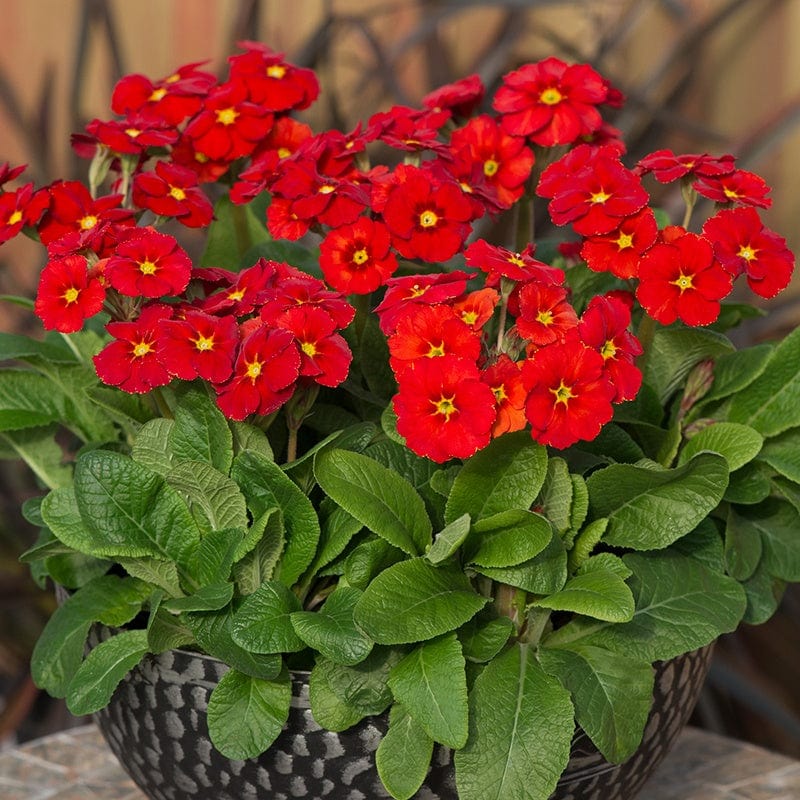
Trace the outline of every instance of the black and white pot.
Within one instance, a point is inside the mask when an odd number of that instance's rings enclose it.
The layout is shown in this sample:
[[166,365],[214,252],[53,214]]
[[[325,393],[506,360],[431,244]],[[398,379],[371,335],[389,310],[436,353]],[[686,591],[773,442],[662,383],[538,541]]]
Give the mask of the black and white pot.
[[[374,763],[374,754],[387,727],[387,716],[369,718],[348,731],[334,734],[319,727],[310,713],[307,673],[293,674],[293,695],[288,723],[272,747],[259,758],[236,762],[223,757],[213,747],[208,736],[206,710],[210,692],[228,667],[212,657],[177,650],[147,658],[129,673],[115,693],[109,706],[97,714],[98,724],[109,745],[133,779],[152,800],[288,800],[295,798],[342,800],[370,800],[390,797],[381,784]],[[624,765],[609,765],[581,732],[575,736],[571,761],[551,800],[631,800],[669,750],[693,710],[710,663],[711,647],[656,665],[655,698],[641,747]],[[415,795],[416,800],[456,800],[450,750],[437,746],[425,785]]]

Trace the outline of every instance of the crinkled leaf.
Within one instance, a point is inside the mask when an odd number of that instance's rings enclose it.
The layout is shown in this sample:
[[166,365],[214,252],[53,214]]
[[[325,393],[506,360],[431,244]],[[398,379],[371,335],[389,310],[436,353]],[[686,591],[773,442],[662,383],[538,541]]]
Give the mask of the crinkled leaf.
[[498,654],[506,644],[513,632],[514,627],[510,618],[506,616],[489,616],[493,612],[482,611],[462,626],[457,632],[462,648],[463,654],[466,660],[481,663],[488,662]]
[[63,463],[64,456],[63,449],[55,440],[55,429],[46,427],[15,431],[6,431],[0,434],[0,443],[9,449],[14,458],[20,458],[42,483],[51,489],[70,486],[72,482],[72,467]]
[[226,757],[236,760],[254,758],[268,749],[279,735],[288,718],[291,699],[291,684],[288,670],[284,668],[280,675],[273,680],[262,680],[232,669],[225,673],[213,690],[209,699],[207,712],[209,735],[216,749]]
[[547,466],[547,473],[536,505],[552,524],[558,532],[562,534],[570,528],[571,524],[573,496],[573,485],[567,463],[563,458],[554,457],[549,459]]
[[190,566],[190,573],[197,585],[201,586],[224,583],[228,581],[236,555],[246,536],[246,532],[240,528],[217,530],[205,535],[201,540],[193,556]]
[[465,550],[465,559],[469,562],[485,567],[496,567],[500,568],[518,565],[535,557],[546,548],[552,538],[552,531],[549,521],[539,514],[524,510],[510,509],[483,518],[475,522]]
[[782,475],[795,483],[800,483],[800,428],[794,428],[767,440],[759,454],[759,461],[764,462]]
[[233,617],[231,631],[234,641],[247,650],[263,654],[293,652],[303,649],[305,644],[297,635],[291,622],[291,614],[300,610],[299,601],[287,586],[277,581],[265,581],[255,592],[247,597]]
[[529,509],[537,496],[546,476],[547,466],[547,456],[545,448],[532,440],[528,432],[520,431],[502,435],[466,461],[454,482],[446,506],[446,522],[450,522],[467,512],[473,521],[510,509]]
[[380,573],[367,587],[355,608],[355,622],[376,642],[383,644],[398,644],[427,640],[456,629],[469,619],[486,604],[487,599],[476,593],[460,568],[453,566],[434,566],[422,557],[397,563]]
[[471,525],[469,516],[465,514],[453,521],[435,535],[433,543],[425,556],[432,564],[438,564],[453,556],[469,535]]
[[729,397],[740,392],[763,373],[774,347],[770,344],[761,344],[723,355],[714,360],[713,371],[714,380],[709,392],[701,399],[703,404]]
[[177,565],[172,561],[146,557],[130,558],[116,556],[115,561],[132,576],[149,583],[166,591],[169,596],[176,597],[182,595]]
[[383,784],[395,800],[409,800],[420,788],[427,774],[433,751],[433,741],[414,718],[400,705],[396,703],[392,707],[389,718],[389,728],[379,744],[375,756],[376,768]]
[[234,587],[233,583],[215,583],[199,587],[195,592],[188,596],[167,600],[163,604],[167,610],[175,612],[194,612],[215,611],[227,606],[233,597]]
[[336,665],[324,659],[317,659],[317,663],[311,672],[309,682],[309,698],[312,714],[317,724],[329,731],[338,732],[345,730],[356,724],[368,714],[340,697],[330,686],[329,674]]
[[770,478],[773,471],[759,458],[732,473],[723,499],[727,502],[739,504],[756,504],[767,498],[771,491],[771,483]]
[[460,643],[454,632],[418,646],[392,669],[389,678],[389,686],[394,696],[432,739],[455,749],[463,747],[468,736],[468,700],[465,662]]
[[357,544],[345,559],[344,572],[348,584],[363,589],[382,571],[405,558],[405,554],[397,548],[391,545],[384,539],[374,537]]
[[268,439],[264,431],[255,425],[243,422],[228,420],[228,424],[231,430],[233,437],[234,454],[247,450],[257,452],[271,460],[275,460],[272,448]]
[[703,429],[691,438],[680,452],[678,464],[681,465],[688,462],[695,455],[703,451],[711,451],[716,452],[725,457],[731,472],[745,465],[758,455],[764,440],[760,434],[748,426],[736,423],[718,422]]
[[175,461],[203,461],[211,465],[224,474],[228,475],[233,457],[233,437],[225,417],[206,391],[193,387],[184,393],[174,411],[174,424],[169,435],[169,445]]
[[[241,259],[254,247],[272,241],[263,217],[263,204],[258,197],[249,203],[241,205],[233,204],[228,195],[224,193],[216,202],[214,208],[214,219],[208,229],[208,234],[200,265],[204,267],[222,267],[233,270],[239,267]],[[260,256],[254,253],[252,264]]]
[[617,764],[630,757],[640,744],[652,702],[654,679],[653,667],[647,662],[636,660],[601,648],[576,644],[568,649],[540,649],[539,658],[544,669],[559,680],[571,693],[575,708],[576,720],[607,760]]
[[737,509],[737,523],[741,528],[741,535],[760,536],[763,546],[763,565],[772,576],[791,582],[800,581],[800,513],[790,502],[777,498],[770,498],[756,506],[742,506]]
[[533,800],[547,800],[568,763],[574,727],[574,710],[568,693],[557,680],[544,672],[527,646],[517,645],[489,663],[476,680],[469,699],[470,729],[466,746],[455,754],[456,782],[460,800],[507,800],[511,798],[529,798]]
[[778,609],[786,588],[786,582],[771,575],[765,565],[761,564],[749,579],[742,583],[747,599],[747,607],[742,621],[752,625],[759,625],[768,621]]
[[[567,611],[610,622],[624,623],[632,619],[634,612],[634,599],[630,589],[619,574],[602,566],[598,566],[584,571],[568,580],[563,589],[550,595],[536,600],[535,605],[558,611]],[[584,567],[591,563],[585,562]]]
[[97,712],[108,704],[116,688],[128,672],[141,661],[145,654],[149,652],[146,630],[131,630],[121,632],[102,642],[93,648],[75,673],[67,688],[66,703],[72,714],[81,716]]
[[479,573],[496,581],[520,588],[534,594],[546,595],[561,590],[567,579],[567,554],[561,539],[555,532],[546,548],[534,558],[515,566],[499,568],[477,566],[473,567]]
[[724,555],[727,570],[730,575],[740,581],[745,581],[752,576],[759,564],[763,552],[762,538],[759,530],[753,525],[751,520],[739,514],[733,505],[729,510],[725,532]]
[[172,468],[174,459],[170,445],[170,434],[175,424],[174,420],[165,418],[156,418],[146,423],[139,431],[133,445],[131,455],[136,462],[162,475],[166,475]]

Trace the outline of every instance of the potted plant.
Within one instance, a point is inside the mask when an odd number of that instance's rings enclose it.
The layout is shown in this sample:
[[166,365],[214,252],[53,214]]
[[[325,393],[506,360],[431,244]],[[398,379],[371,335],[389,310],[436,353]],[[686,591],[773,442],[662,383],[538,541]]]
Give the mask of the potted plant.
[[[259,43],[243,42],[223,81],[193,63],[160,80],[129,74],[113,90],[114,121],[93,120],[72,144],[90,160],[87,182],[59,180],[40,188],[18,182],[23,168],[4,166],[0,242],[25,231],[48,249],[35,301],[5,297],[36,312],[45,336],[3,335],[0,396],[3,454],[26,461],[46,492],[22,509],[42,535],[24,557],[41,584],[49,578],[67,591],[33,653],[34,680],[80,715],[104,710],[125,694],[118,684],[136,674],[135,706],[154,700],[157,668],[191,690],[168,689],[165,719],[146,707],[135,738],[173,736],[172,763],[198,757],[202,763],[179,789],[148,789],[156,797],[193,796],[205,786],[209,750],[182,744],[186,726],[207,726],[216,757],[232,758],[227,783],[265,750],[275,769],[256,773],[266,789],[284,775],[294,796],[323,796],[303,783],[302,755],[321,782],[331,777],[304,735],[313,727],[335,751],[338,732],[358,727],[362,751],[348,777],[375,768],[391,797],[411,798],[436,770],[444,770],[441,797],[547,800],[567,767],[577,726],[610,763],[625,762],[640,747],[658,675],[680,658],[702,662],[717,636],[770,617],[787,582],[800,580],[797,366],[800,334],[738,350],[725,333],[758,311],[726,300],[739,277],[760,297],[773,297],[789,283],[794,261],[782,238],[763,225],[757,209],[769,206],[768,186],[729,156],[654,154],[626,166],[624,145],[599,112],[622,103],[620,93],[590,67],[549,58],[512,71],[489,101],[477,76],[440,88],[418,108],[394,107],[349,133],[313,131],[291,115],[317,98],[317,77]],[[679,182],[686,202],[682,221],[649,206],[652,186]],[[275,746],[292,707],[308,726],[287,750]],[[533,219],[546,213],[565,240],[534,239]],[[145,754],[164,781],[172,770],[152,746]],[[203,696],[189,723],[177,713],[198,691]],[[130,768],[136,757],[113,731],[108,736]],[[503,218],[509,241],[477,225]],[[697,201],[714,203],[701,217]]]

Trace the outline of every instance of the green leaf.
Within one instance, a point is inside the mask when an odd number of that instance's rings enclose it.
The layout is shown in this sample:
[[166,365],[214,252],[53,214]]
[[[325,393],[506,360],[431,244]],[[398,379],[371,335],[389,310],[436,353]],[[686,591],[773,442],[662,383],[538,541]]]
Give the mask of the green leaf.
[[759,461],[764,462],[782,475],[795,483],[800,483],[800,428],[793,428],[766,441],[759,455]]
[[469,516],[465,514],[456,519],[435,535],[433,543],[425,555],[428,561],[435,565],[447,560],[454,555],[469,535],[471,525]]
[[[86,532],[90,535],[86,547],[78,548],[97,556],[147,556],[175,561],[179,565],[186,565],[199,540],[199,531],[187,507],[174,490],[165,484],[161,476],[123,455],[112,451],[94,450],[85,453],[78,458],[74,479],[76,503]],[[43,505],[43,514],[48,507],[47,499]]]
[[233,528],[215,531],[205,535],[201,540],[193,556],[189,569],[192,579],[200,586],[226,583],[230,577],[232,565],[246,535],[244,530],[240,528]]
[[472,662],[483,663],[490,661],[504,648],[514,631],[514,626],[510,618],[506,616],[496,616],[496,612],[483,610],[476,615],[457,631],[465,659]]
[[419,645],[392,669],[389,678],[389,685],[394,696],[432,739],[455,749],[463,747],[468,737],[468,700],[465,661],[459,640],[453,632],[442,637]]
[[205,248],[200,263],[201,267],[221,267],[232,269],[238,268],[241,259],[256,245],[271,239],[266,227],[265,218],[255,210],[259,206],[258,199],[246,205],[234,205],[227,194],[223,194],[216,202],[214,208],[214,220],[208,229]]
[[494,440],[486,447],[467,460],[455,480],[447,502],[445,521],[449,523],[467,512],[473,521],[512,509],[529,509],[537,496],[546,476],[547,464],[547,455],[544,447],[532,441],[529,432],[520,431],[506,434]]
[[209,396],[205,390],[193,387],[183,395],[174,411],[174,424],[169,435],[169,445],[175,461],[203,461],[211,465],[225,475],[229,472],[233,457],[233,437],[224,415]]
[[469,699],[470,729],[466,746],[455,754],[456,783],[460,800],[507,800],[513,798],[544,800],[549,797],[568,762],[574,726],[574,711],[567,691],[553,678],[544,672],[526,645],[516,645],[488,664],[476,680]]
[[66,703],[71,713],[77,716],[81,716],[97,712],[108,704],[117,686],[132,668],[138,664],[149,650],[146,630],[132,630],[121,632],[102,642],[92,649],[74,675],[67,688]]
[[614,763],[620,763],[630,757],[640,744],[652,702],[654,679],[653,667],[648,663],[596,647],[576,645],[564,650],[542,648],[539,652],[539,659],[545,671],[557,678],[572,695],[577,721],[606,759]]
[[[343,553],[353,538],[363,527],[361,523],[341,508],[331,503],[331,507],[322,520],[319,547],[314,559],[308,570],[308,574],[313,576]],[[321,512],[325,506],[324,502],[321,506]]]
[[778,609],[786,588],[786,584],[783,580],[773,577],[762,562],[752,576],[742,584],[747,598],[747,607],[743,619],[748,625],[760,625],[768,621]]
[[703,404],[718,400],[735,395],[740,392],[763,373],[774,347],[770,344],[761,344],[738,351],[725,354],[716,359],[713,368],[714,381],[709,391],[702,399]]
[[303,649],[305,644],[297,635],[291,622],[291,614],[300,610],[299,600],[286,585],[276,581],[265,581],[255,592],[247,597],[233,617],[231,631],[234,641],[242,647],[250,651],[263,654],[293,652]]
[[664,548],[695,528],[721,501],[728,482],[728,465],[723,457],[714,453],[700,453],[684,465],[673,469],[658,470],[632,465],[613,465],[592,474],[587,481],[593,513],[597,517],[607,517],[609,521],[603,540],[610,545],[644,550]]
[[732,473],[723,499],[727,502],[741,504],[754,504],[760,502],[768,497],[771,491],[771,480],[772,470],[759,458]]
[[496,581],[520,588],[534,594],[547,595],[560,590],[565,584],[567,577],[567,555],[563,542],[557,534],[553,533],[551,540],[545,549],[534,558],[515,566],[500,568],[494,568],[477,566],[473,567],[479,573]]
[[760,536],[763,546],[763,566],[773,576],[792,583],[800,580],[800,512],[788,501],[777,498],[770,498],[755,506],[743,506],[737,508],[737,522],[741,529],[740,536]]
[[55,441],[54,428],[33,428],[28,430],[0,432],[0,442],[12,451],[14,457],[22,460],[39,480],[46,486],[52,489],[70,486],[72,482],[72,468],[63,463],[63,448]]
[[475,522],[465,550],[465,561],[485,567],[496,567],[500,568],[518,565],[535,557],[546,548],[552,538],[552,530],[549,521],[538,514],[528,511],[511,509],[484,518]]
[[633,617],[635,605],[632,593],[622,577],[613,571],[600,566],[591,567],[591,560],[584,563],[584,571],[568,580],[563,589],[546,597],[537,599],[534,605],[558,611],[567,611],[611,622],[623,623],[630,621]]
[[[254,245],[244,253],[241,264],[243,268],[252,265],[260,258],[290,264],[315,277],[323,278],[319,265],[319,248],[310,249],[297,242],[282,240],[275,241],[267,240]],[[258,224],[260,233],[266,233],[265,220],[263,217]]]
[[746,391],[740,392],[732,397],[728,420],[748,425],[766,437],[774,436],[790,428],[800,426],[800,404],[796,402],[800,389],[800,328],[796,328],[775,347],[761,375],[748,386]]
[[274,460],[274,455],[268,439],[263,430],[254,425],[243,422],[228,420],[228,424],[231,430],[233,438],[234,453],[237,454],[246,450],[257,452],[271,460]]
[[354,665],[364,660],[370,652],[374,643],[356,627],[353,617],[353,609],[363,592],[356,588],[339,585],[327,599],[322,607],[316,611],[298,611],[291,614],[290,619],[296,633],[306,644],[333,662],[345,665]]
[[362,454],[335,449],[317,453],[315,461],[315,474],[318,482],[327,495],[370,530],[411,556],[425,551],[431,542],[432,526],[421,497],[406,480],[376,461]]
[[246,528],[249,524],[245,499],[238,486],[233,480],[204,461],[181,461],[165,475],[168,484],[187,500],[191,508],[196,508],[205,520],[208,530],[213,531],[236,528]]
[[550,458],[547,467],[547,474],[536,507],[541,509],[541,513],[549,520],[560,534],[565,533],[571,526],[573,495],[573,484],[567,463],[563,458]]
[[337,665],[320,657],[311,673],[309,683],[309,698],[313,717],[320,726],[329,731],[338,732],[345,730],[356,724],[368,714],[340,697],[330,686],[330,673]]
[[151,601],[151,613],[148,620],[147,631],[148,651],[154,653],[161,653],[195,644],[195,638],[189,629],[184,626],[178,618],[165,610],[159,605],[154,608]]
[[207,714],[210,737],[216,749],[226,757],[237,760],[253,758],[261,754],[271,746],[280,733],[288,718],[291,699],[291,685],[288,670],[284,669],[275,680],[265,680],[253,677],[232,669],[225,673],[213,690],[209,698]]
[[761,533],[749,520],[738,513],[737,508],[733,506],[729,509],[725,533],[724,556],[728,574],[740,581],[744,581],[750,578],[756,570],[761,560],[763,550]]
[[382,571],[405,558],[405,554],[400,550],[379,537],[372,537],[358,544],[345,559],[344,574],[348,584],[363,589]]
[[696,559],[669,551],[631,553],[622,558],[634,575],[628,580],[637,605],[631,622],[618,624],[582,619],[571,622],[546,637],[546,647],[571,647],[574,642],[602,647],[642,661],[666,660],[706,645],[737,627],[745,608],[745,596],[740,584],[732,578],[711,571]]
[[231,473],[232,478],[238,483],[245,495],[248,507],[255,518],[275,507],[280,509],[285,528],[286,546],[277,568],[276,576],[288,586],[293,585],[308,567],[314,557],[320,537],[320,526],[317,512],[309,499],[283,471],[279,466],[261,454],[246,450],[235,458]]
[[488,600],[474,592],[469,581],[459,568],[448,566],[435,567],[422,557],[397,563],[380,573],[369,585],[356,605],[355,622],[376,642],[383,644],[396,644],[421,641],[455,630],[485,605]]
[[703,451],[710,451],[718,453],[726,459],[731,472],[745,465],[758,455],[764,441],[761,435],[748,426],[735,423],[717,422],[703,429],[691,438],[680,452],[678,465],[684,464],[697,454]]
[[58,606],[48,621],[35,646],[31,660],[32,676],[37,686],[44,689],[54,697],[64,697],[69,683],[78,668],[83,656],[86,638],[91,624],[98,621],[117,626],[127,623],[138,613],[150,590],[145,584],[133,579],[104,575],[93,580],[70,596],[62,605]]
[[433,751],[433,741],[409,713],[395,702],[391,710],[389,718],[389,728],[378,746],[375,756],[376,766],[383,785],[396,800],[407,800],[414,796],[423,783],[427,774]]
[[170,435],[175,423],[173,419],[157,418],[147,422],[140,428],[133,445],[131,455],[136,462],[162,475],[166,475],[171,469],[174,460],[170,443]]
[[189,596],[171,599],[164,602],[163,605],[167,610],[175,612],[192,612],[215,611],[227,606],[233,597],[234,587],[233,583],[217,583],[199,587],[201,588]]
[[63,341],[45,341],[33,339],[25,335],[2,332],[0,336],[0,361],[42,359],[54,363],[74,364],[76,360],[75,355]]
[[393,372],[390,366],[390,354],[386,337],[380,329],[378,318],[376,314],[371,314],[366,317],[366,322],[361,333],[358,354],[358,363],[362,365],[364,378],[371,392],[385,401],[389,400],[396,391],[396,383]]
[[118,556],[114,559],[130,575],[165,590],[169,596],[174,597],[181,596],[182,594],[177,566],[175,562],[146,557],[128,558]]

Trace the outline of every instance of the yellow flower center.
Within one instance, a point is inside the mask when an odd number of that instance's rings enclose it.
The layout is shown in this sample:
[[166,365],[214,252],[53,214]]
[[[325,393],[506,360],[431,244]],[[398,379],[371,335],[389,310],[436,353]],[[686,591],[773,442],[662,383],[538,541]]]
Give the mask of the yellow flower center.
[[169,193],[171,197],[179,202],[185,200],[186,196],[184,190],[179,187],[171,186]]
[[495,175],[499,169],[499,165],[497,161],[493,159],[487,159],[484,163],[483,169],[485,177],[491,177]]
[[496,402],[500,403],[508,398],[507,393],[506,395],[504,384],[499,384],[501,385],[495,387],[491,387],[495,397]]
[[542,92],[540,95],[540,102],[547,105],[555,105],[559,103],[563,100],[563,95],[556,87],[550,87]]
[[312,357],[317,354],[317,350],[313,342],[303,342],[301,345],[301,349],[306,356]]
[[125,132],[130,138],[135,139],[143,132],[139,129],[133,127],[125,129]]
[[601,204],[606,202],[611,196],[611,195],[602,190],[592,194],[590,199],[592,203],[597,204]]
[[682,292],[688,289],[693,288],[693,281],[691,275],[686,275],[682,273],[677,279],[671,282],[672,284],[677,286],[680,290]]
[[523,259],[517,254],[508,258],[509,263],[519,267],[524,267],[525,263]]
[[743,245],[738,252],[738,255],[748,261],[748,262],[754,260],[756,257],[756,250],[749,246],[745,246]]
[[445,421],[449,421],[451,415],[457,412],[457,409],[454,403],[454,397],[442,397],[437,401],[432,401],[435,408],[435,413],[444,417],[445,417]]
[[93,215],[88,215],[83,217],[78,221],[81,229],[84,230],[91,230],[96,226],[98,222],[98,218]]
[[725,195],[731,200],[736,200],[741,196],[734,190],[726,187],[723,190]]
[[21,211],[15,210],[9,217],[7,221],[7,225],[10,226],[14,225],[21,221],[22,217]]
[[250,378],[253,381],[260,376],[262,367],[262,363],[256,361],[248,363],[247,367],[246,376]]
[[205,154],[201,152],[196,152],[194,155],[194,159],[199,163],[203,164],[209,161],[209,157]]
[[540,310],[537,314],[536,321],[546,326],[548,326],[552,324],[554,320],[554,314],[549,310]]
[[216,112],[216,118],[218,123],[227,126],[233,124],[239,115],[235,108],[227,108],[225,109],[221,109]]
[[444,343],[440,342],[439,344],[430,343],[430,347],[428,352],[424,355],[429,358],[443,357],[445,354]]
[[283,159],[289,157],[292,153],[291,149],[284,147],[280,147],[277,151],[279,158]]
[[157,270],[157,264],[149,260],[144,261],[139,263],[139,268],[142,274],[146,275],[150,275],[154,274]]
[[462,320],[468,325],[473,326],[477,321],[478,317],[478,313],[473,310],[464,310],[461,314]]
[[139,358],[145,356],[152,351],[152,347],[150,343],[146,342],[140,342],[135,345],[133,349],[133,353],[134,357]]
[[318,192],[322,194],[329,194],[335,191],[335,186],[328,184],[326,184],[319,187]]
[[424,228],[434,227],[438,222],[438,216],[434,211],[426,210],[419,215],[419,224]]
[[551,393],[554,395],[556,403],[563,403],[566,407],[570,399],[571,399],[575,396],[570,389],[562,380],[558,388],[556,389],[550,389]]
[[352,256],[352,262],[358,266],[361,266],[369,260],[369,255],[366,249],[362,248],[355,251]]
[[411,289],[410,298],[417,298],[423,295],[427,291],[428,287],[424,286],[420,287],[417,283]]
[[604,344],[600,351],[601,354],[604,359],[614,358],[616,357],[617,347],[613,341],[614,340],[607,340]]
[[633,235],[629,234],[621,233],[615,242],[619,250],[622,250],[633,247]]
[[174,73],[170,75],[170,76],[166,78],[164,82],[170,84],[178,82],[180,79],[180,74],[176,73]]
[[161,100],[167,94],[167,90],[163,87],[159,87],[152,92],[148,99],[151,102],[157,102]]
[[79,290],[73,287],[68,288],[61,297],[68,305],[74,302],[76,302],[79,296]]
[[227,294],[228,299],[232,301],[237,302],[241,301],[245,294],[244,290],[238,289],[240,290],[233,290]]
[[206,351],[213,350],[214,346],[214,337],[205,337],[201,335],[194,341],[195,346],[198,351]]
[[268,77],[275,79],[281,79],[285,76],[286,68],[281,65],[277,64],[275,65],[271,65],[267,68],[266,73]]

